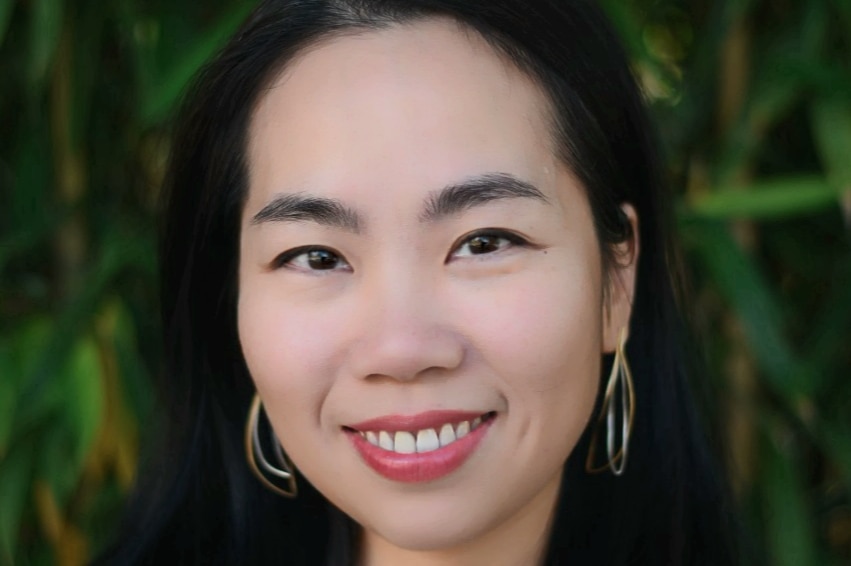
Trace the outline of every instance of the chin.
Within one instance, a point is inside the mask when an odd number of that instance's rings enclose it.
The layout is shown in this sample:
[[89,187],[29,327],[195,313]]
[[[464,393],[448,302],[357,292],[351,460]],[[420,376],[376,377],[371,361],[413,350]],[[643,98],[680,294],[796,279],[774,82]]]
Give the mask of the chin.
[[414,520],[387,521],[386,524],[376,525],[376,529],[370,529],[376,535],[388,543],[398,548],[413,551],[437,551],[446,550],[462,546],[479,537],[489,529],[489,525],[477,525],[467,520],[448,520],[444,517],[436,517],[426,518],[422,517]]
[[[421,497],[407,497],[394,501],[392,496],[385,496],[381,504],[373,506],[360,516],[365,520],[358,522],[363,528],[384,541],[398,548],[414,551],[438,551],[451,549],[466,545],[494,529],[508,514],[493,506],[485,507],[479,497],[470,498],[470,489],[466,495],[449,490],[441,496],[434,493],[423,493]],[[497,503],[492,498],[490,503]]]

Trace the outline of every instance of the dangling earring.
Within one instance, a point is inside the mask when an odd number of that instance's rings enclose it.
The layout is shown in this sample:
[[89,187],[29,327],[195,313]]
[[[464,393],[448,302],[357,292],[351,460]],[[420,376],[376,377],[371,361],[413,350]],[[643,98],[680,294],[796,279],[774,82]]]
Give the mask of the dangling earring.
[[[586,461],[586,471],[590,473],[598,473],[610,468],[614,476],[619,476],[624,472],[627,460],[628,446],[632,428],[635,410],[635,395],[632,377],[625,353],[626,333],[626,328],[622,328],[620,333],[611,372],[607,384],[600,414],[593,432]],[[606,430],[606,445],[608,460],[607,464],[597,467],[594,463],[598,432],[605,420]],[[621,447],[615,451],[615,441],[616,413],[617,407],[615,389],[620,384],[621,432]]]
[[[255,394],[251,406],[245,430],[245,445],[248,464],[254,473],[266,487],[282,496],[293,498],[298,494],[292,465],[284,453],[280,441],[274,440],[274,450],[276,459],[281,467],[277,468],[268,461],[263,453],[259,433],[259,416],[262,406],[259,395]],[[286,488],[278,487],[263,472],[281,479],[286,480]],[[263,471],[259,469],[258,460]]]

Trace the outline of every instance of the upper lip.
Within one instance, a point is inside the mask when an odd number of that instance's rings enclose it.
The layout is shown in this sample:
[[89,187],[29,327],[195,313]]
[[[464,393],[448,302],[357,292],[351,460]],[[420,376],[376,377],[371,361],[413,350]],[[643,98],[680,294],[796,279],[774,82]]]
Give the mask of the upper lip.
[[454,424],[475,419],[477,417],[483,417],[489,411],[445,410],[434,410],[412,415],[386,415],[347,425],[347,427],[359,432],[376,431],[417,431],[432,428],[437,429],[447,423]]

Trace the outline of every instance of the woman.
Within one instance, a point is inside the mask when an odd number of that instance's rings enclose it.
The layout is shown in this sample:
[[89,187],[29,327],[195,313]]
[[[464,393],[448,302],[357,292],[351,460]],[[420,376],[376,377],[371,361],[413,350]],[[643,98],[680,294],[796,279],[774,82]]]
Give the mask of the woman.
[[687,391],[681,321],[674,298],[668,208],[644,110],[624,56],[598,9],[589,2],[275,0],[264,2],[193,85],[176,134],[167,183],[168,204],[162,252],[162,293],[167,352],[164,392],[167,425],[157,459],[142,472],[120,542],[103,560],[110,563],[464,564],[734,564],[722,489]]

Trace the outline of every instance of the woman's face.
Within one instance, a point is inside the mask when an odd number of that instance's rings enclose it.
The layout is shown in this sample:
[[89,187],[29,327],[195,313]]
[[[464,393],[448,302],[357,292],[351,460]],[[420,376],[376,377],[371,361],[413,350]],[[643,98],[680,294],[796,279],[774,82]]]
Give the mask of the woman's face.
[[530,80],[474,34],[445,21],[430,21],[336,38],[308,50],[292,62],[261,99],[252,120],[249,149],[250,186],[242,220],[239,278],[239,333],[246,362],[278,438],[300,472],[333,503],[365,527],[368,536],[403,549],[453,548],[496,533],[533,516],[549,518],[564,464],[590,417],[599,379],[601,352],[613,350],[618,331],[628,322],[632,272],[612,287],[609,308],[604,309],[601,257],[584,189],[553,153],[546,98]]

